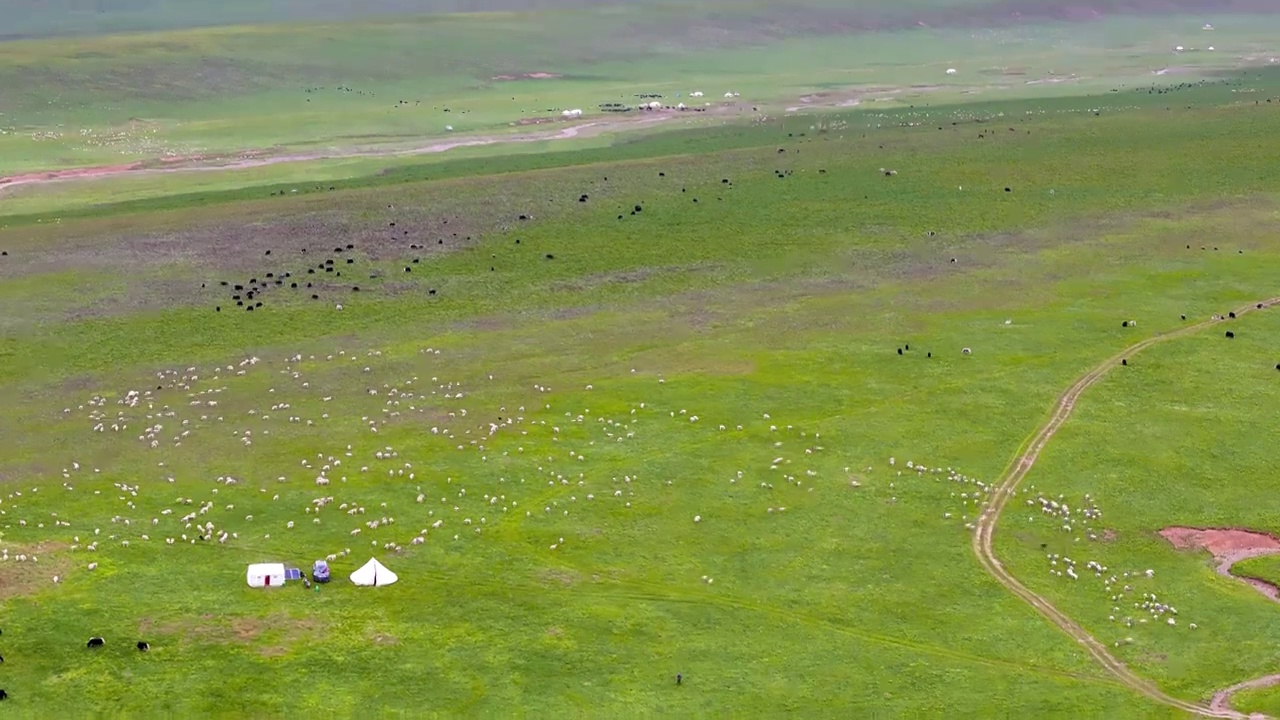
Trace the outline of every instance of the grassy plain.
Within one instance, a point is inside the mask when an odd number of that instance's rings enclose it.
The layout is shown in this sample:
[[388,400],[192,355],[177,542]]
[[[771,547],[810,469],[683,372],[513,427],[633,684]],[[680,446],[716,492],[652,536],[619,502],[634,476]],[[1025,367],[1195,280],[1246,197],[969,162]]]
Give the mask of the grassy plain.
[[1280,558],[1272,556],[1261,556],[1246,559],[1236,563],[1232,567],[1232,572],[1237,575],[1255,578],[1274,584],[1280,581]]
[[[1151,105],[1094,114],[1088,101],[990,123],[942,121],[973,109],[937,109],[929,123],[799,137],[773,128],[769,146],[735,147],[737,129],[693,132],[682,155],[644,158],[673,138],[636,141],[633,160],[518,158],[433,164],[396,182],[282,197],[212,196],[204,206],[128,206],[51,225],[18,218],[1,234],[6,363],[0,380],[23,409],[0,420],[5,446],[5,685],[18,712],[124,711],[215,714],[278,713],[297,708],[486,714],[517,706],[552,715],[646,710],[676,713],[1082,714],[1105,706],[1109,717],[1169,717],[1113,685],[1072,645],[977,570],[963,529],[971,484],[895,476],[908,458],[989,480],[1070,379],[1135,337],[1117,320],[1134,316],[1147,334],[1270,291],[1280,259],[1264,238],[1278,205],[1264,182],[1275,104],[1244,102],[1226,85],[1186,91],[1191,110]],[[1270,314],[1248,319],[1226,360],[1220,338],[1196,338],[1137,362],[1122,393],[1108,380],[1046,456],[1037,488],[1101,494],[1117,541],[1087,547],[1113,564],[1152,565],[1202,631],[1148,629],[1132,662],[1188,698],[1265,669],[1270,611],[1144,534],[1170,522],[1255,522],[1245,489],[1204,506],[1193,493],[1158,493],[1165,514],[1137,501],[1148,469],[1135,460],[1103,489],[1092,472],[1105,434],[1147,432],[1098,415],[1117,409],[1104,393],[1153,396],[1132,411],[1151,412],[1174,389],[1218,428],[1251,411],[1221,392],[1262,393],[1275,371],[1258,357]],[[271,288],[256,313],[235,312],[221,281],[302,268],[300,246],[317,262],[342,240],[356,245],[347,278],[316,286],[323,299]],[[330,588],[256,593],[242,586],[245,563],[276,558],[301,564],[347,547]],[[372,553],[402,575],[391,588],[358,591],[344,577]],[[1038,535],[1011,524],[1000,551],[1035,579]],[[1209,431],[1167,452],[1215,477]],[[238,537],[203,543],[176,518],[210,503],[203,520]],[[329,505],[317,526],[305,507],[324,495],[368,509],[354,518]],[[1081,618],[1100,612],[1067,590],[1049,586]],[[1241,474],[1263,461],[1265,447],[1235,453]],[[110,638],[106,652],[86,657],[82,640],[94,633]],[[156,388],[136,407],[118,405],[126,390]],[[1258,78],[1244,82],[1263,99],[1275,86]],[[1183,246],[1221,237],[1218,252]],[[1221,618],[1249,613],[1249,632]],[[153,643],[146,657],[129,647],[141,637]],[[324,463],[331,486],[313,484]]]
[[1274,687],[1261,689],[1242,691],[1236,695],[1235,707],[1246,708],[1250,711],[1264,713],[1272,717],[1280,715],[1280,692]]
[[[447,136],[508,133],[536,120],[561,127],[560,110],[581,107],[585,121],[616,120],[596,107],[605,102],[637,103],[636,93],[661,93],[667,103],[707,104],[716,121],[782,113],[789,107],[862,101],[893,106],[1018,96],[1037,98],[1105,92],[1114,86],[1149,83],[1160,70],[1190,80],[1274,57],[1275,16],[1226,15],[1211,33],[1201,31],[1199,15],[1148,16],[1112,15],[1096,23],[1069,22],[1028,7],[1022,25],[1002,27],[1004,11],[978,3],[968,16],[949,7],[915,8],[917,20],[904,20],[904,9],[833,8],[823,0],[809,0],[796,6],[711,2],[691,15],[689,8],[646,4],[534,13],[442,14],[357,22],[236,26],[0,42],[0,156],[7,174],[84,166],[238,154],[334,153],[360,147],[392,150]],[[847,32],[860,27],[879,28],[850,40]]]
[[[350,160],[15,189],[0,210],[0,393],[14,401],[0,420],[0,650],[7,711],[26,717],[81,714],[270,716],[301,710],[351,715],[775,715],[1174,718],[1116,683],[1065,637],[979,570],[965,528],[1021,442],[1075,377],[1136,340],[1277,292],[1280,251],[1270,239],[1280,208],[1273,164],[1280,81],[1258,70],[1220,82],[1152,95],[1100,74],[1095,95],[888,104],[539,145],[514,153],[491,146],[413,160]],[[1274,398],[1276,317],[1271,310],[1233,322],[1234,341],[1212,332],[1148,350],[1091,390],[1030,475],[1025,499],[1091,496],[1103,515],[1068,532],[1019,503],[999,526],[997,550],[1007,565],[1171,694],[1192,699],[1278,668],[1276,606],[1154,535],[1164,525],[1237,525],[1269,531],[1271,445],[1261,431]],[[1125,582],[1179,608],[1177,621],[1120,626],[1087,560],[1139,575]],[[333,553],[335,582],[319,592],[244,588],[245,564],[276,559],[303,566]],[[809,92],[760,54],[725,51],[704,79],[775,74],[764,86]],[[328,119],[288,136],[251,122],[226,132],[228,146],[325,137]],[[360,590],[345,577],[373,554],[401,575],[396,586]],[[177,55],[226,52],[245,29],[195,31]],[[172,105],[197,118],[240,113],[232,91]],[[1049,552],[1072,556],[1082,568],[1078,582],[1047,574]],[[617,68],[618,88],[657,76],[639,64]],[[816,39],[802,65],[823,65],[839,50]],[[448,36],[466,38],[466,23],[518,21],[448,17]],[[1266,691],[1239,696],[1242,710],[1274,705]],[[927,46],[912,63],[947,63],[946,50]],[[232,299],[261,282],[252,314]],[[358,68],[359,48],[346,47],[335,67]],[[377,52],[414,50],[392,31],[383,47]],[[279,58],[307,56],[300,45],[279,44]],[[97,653],[82,646],[91,634],[109,640]],[[212,143],[216,122],[190,136]],[[289,42],[322,43],[314,29]]]

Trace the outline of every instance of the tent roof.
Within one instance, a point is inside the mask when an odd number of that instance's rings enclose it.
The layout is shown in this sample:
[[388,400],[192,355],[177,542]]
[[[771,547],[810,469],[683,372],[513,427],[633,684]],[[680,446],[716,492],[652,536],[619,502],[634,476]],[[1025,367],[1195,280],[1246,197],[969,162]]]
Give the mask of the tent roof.
[[383,586],[393,584],[398,580],[398,576],[372,557],[366,564],[351,574],[350,578],[353,583],[360,586]]
[[252,573],[263,574],[282,574],[286,571],[283,563],[258,563],[249,565],[248,571]]

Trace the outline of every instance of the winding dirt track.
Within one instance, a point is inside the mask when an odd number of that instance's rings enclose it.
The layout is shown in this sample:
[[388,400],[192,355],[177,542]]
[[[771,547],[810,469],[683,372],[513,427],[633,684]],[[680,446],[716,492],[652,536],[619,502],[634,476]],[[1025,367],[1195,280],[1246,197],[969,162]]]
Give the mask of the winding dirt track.
[[[1255,717],[1230,709],[1225,701],[1234,691],[1254,683],[1264,683],[1268,678],[1261,678],[1221,691],[1210,706],[1177,699],[1164,693],[1152,682],[1138,676],[1111,654],[1105,646],[1043,597],[1023,586],[1002,564],[993,551],[993,538],[1000,514],[1036,461],[1043,448],[1069,418],[1079,397],[1120,361],[1156,344],[1187,336],[1223,322],[1219,320],[1206,320],[1135,344],[1103,362],[1078,380],[1060,396],[1049,418],[1028,440],[997,483],[992,502],[978,519],[973,540],[973,549],[980,563],[994,579],[1036,610],[1085,647],[1086,651],[1122,684],[1156,702],[1194,715],[1239,720]],[[1280,303],[1279,297],[1235,309],[1237,317],[1261,306],[1265,308]]]
[[[676,117],[668,112],[624,120],[596,121],[572,125],[561,129],[513,134],[473,135],[407,147],[363,147],[271,155],[259,155],[260,151],[247,151],[209,158],[194,157],[147,161],[113,165],[32,172],[0,178],[0,194],[19,186],[44,184],[74,180],[96,179],[125,175],[150,175],[170,173],[246,169],[295,162],[365,158],[387,158],[439,153],[458,148],[592,137],[605,132],[643,127]],[[154,162],[164,162],[160,167]]]

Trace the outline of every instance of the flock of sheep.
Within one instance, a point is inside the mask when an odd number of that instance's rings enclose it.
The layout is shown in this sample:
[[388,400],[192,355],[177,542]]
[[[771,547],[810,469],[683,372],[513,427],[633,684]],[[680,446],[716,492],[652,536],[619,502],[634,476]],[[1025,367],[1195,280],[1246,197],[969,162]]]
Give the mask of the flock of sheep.
[[[1050,576],[1072,582],[1080,581],[1082,576],[1100,581],[1099,595],[1109,607],[1107,621],[1130,629],[1153,622],[1171,626],[1178,626],[1178,608],[1160,600],[1152,589],[1155,573],[1153,569],[1116,571],[1097,560],[1079,561],[1064,553],[1048,551],[1048,542],[1042,544]],[[1087,493],[1076,503],[1069,502],[1062,493],[1053,497],[1037,491],[1034,484],[1018,490],[1019,494],[1032,496],[1024,500],[1024,506],[1040,511],[1025,518],[1029,525],[1051,524],[1053,535],[1065,535],[1073,546],[1084,542],[1105,544],[1112,539],[1111,532],[1097,528],[1103,515],[1092,495]],[[959,520],[967,531],[974,531],[976,518],[983,513],[991,500],[993,486],[951,468],[932,467],[908,460],[902,467],[892,456],[888,461],[893,474],[888,489],[894,493],[900,484],[932,478],[935,482],[943,480],[961,487],[949,495],[961,505],[957,511],[942,513],[945,521]],[[1136,642],[1131,635],[1113,642],[1116,647]],[[1184,624],[1190,630],[1198,629],[1197,623]],[[892,495],[888,502],[897,503],[897,495]],[[870,474],[875,468],[868,466],[865,471]],[[861,483],[855,480],[852,485],[860,487]],[[1057,545],[1061,540],[1050,538]],[[1076,554],[1088,553],[1087,548]]]
[[[956,470],[889,458],[887,478],[868,465],[864,475],[841,474],[820,433],[802,430],[762,413],[749,420],[723,422],[687,408],[665,407],[660,394],[605,413],[585,407],[565,410],[549,386],[534,384],[521,404],[496,402],[485,386],[492,374],[475,384],[441,378],[442,349],[422,348],[415,357],[388,358],[380,351],[318,355],[297,353],[273,362],[252,356],[235,363],[159,371],[152,389],[92,395],[84,403],[62,409],[63,421],[97,438],[80,446],[97,457],[143,452],[152,455],[155,473],[126,479],[111,468],[72,459],[61,472],[60,492],[94,496],[96,516],[70,518],[40,485],[13,489],[0,499],[0,562],[40,563],[32,548],[42,541],[62,542],[85,574],[106,562],[124,572],[137,548],[208,546],[236,551],[228,564],[216,564],[238,580],[243,562],[301,555],[300,562],[323,557],[341,563],[363,546],[376,552],[409,553],[418,545],[480,541],[490,529],[516,523],[519,540],[559,553],[574,542],[574,519],[599,524],[598,512],[608,512],[615,523],[638,502],[651,509],[665,487],[706,478],[655,477],[644,469],[600,472],[591,461],[644,434],[666,436],[684,427],[749,448],[758,459],[725,471],[725,492],[754,499],[762,516],[787,513],[805,493],[832,491],[843,484],[893,507],[910,482],[947,483],[955,510],[941,513],[941,521],[962,523],[967,533],[990,502],[993,486]],[[1151,592],[1151,572],[1115,572],[1100,562],[1046,551],[1050,575],[1074,582],[1092,573],[1111,606],[1111,620],[1129,629],[1153,620],[1175,626],[1178,611]],[[1033,523],[1049,522],[1074,543],[1105,540],[1096,527],[1102,515],[1091,496],[1075,504],[1028,489],[1023,490]],[[314,445],[291,460],[293,470],[247,474],[213,469],[220,461],[207,462],[204,478],[190,476],[191,456],[224,455],[236,446],[254,457],[279,457],[282,446],[301,442]],[[717,507],[711,505],[688,517],[694,525],[715,520]],[[387,367],[421,372],[392,381]],[[353,384],[364,386],[363,398],[338,394]],[[49,575],[53,584],[66,582],[74,572]],[[575,396],[590,398],[595,386],[588,383]],[[715,579],[705,573],[697,581],[711,586]],[[455,471],[446,454],[459,453]]]
[[[99,456],[150,453],[156,469],[151,477],[121,477],[120,471],[73,458],[61,472],[61,493],[90,494],[101,509],[97,517],[70,518],[40,486],[12,490],[0,503],[6,541],[25,549],[44,539],[65,542],[86,573],[109,561],[122,568],[138,547],[211,545],[279,556],[302,544],[310,555],[336,561],[351,556],[357,543],[398,554],[428,542],[456,542],[477,538],[500,523],[522,522],[524,539],[555,551],[567,544],[562,526],[538,527],[544,518],[585,514],[601,503],[625,511],[674,481],[636,470],[602,476],[589,462],[607,444],[629,443],[659,420],[690,428],[709,421],[684,408],[664,409],[645,401],[611,413],[555,409],[550,402],[478,406],[470,398],[486,389],[434,376],[409,376],[395,382],[381,381],[382,352],[338,353],[323,356],[294,354],[276,363],[253,357],[219,366],[157,372],[154,389],[94,394],[82,404],[62,409],[63,421],[96,437],[80,447]],[[758,439],[761,457],[757,468],[743,467],[729,477],[729,486],[757,477],[762,515],[786,511],[790,501],[774,487],[811,492],[821,478],[821,435],[778,424],[767,413],[752,423],[717,423],[706,431]],[[232,459],[237,446],[249,457],[275,456],[276,463],[281,445],[312,438],[318,446],[293,458],[291,471],[242,473],[209,468],[206,478],[190,477],[191,459],[212,454]],[[336,396],[333,388],[364,380],[366,400]],[[0,561],[39,562],[38,555],[4,545]],[[426,347],[412,363],[430,373],[442,350]],[[439,470],[445,449],[465,455],[457,471]],[[332,438],[336,427],[351,441],[322,445],[317,438]],[[540,383],[531,389],[534,401],[552,390]],[[690,515],[695,524],[716,509]],[[476,472],[490,462],[495,470]]]

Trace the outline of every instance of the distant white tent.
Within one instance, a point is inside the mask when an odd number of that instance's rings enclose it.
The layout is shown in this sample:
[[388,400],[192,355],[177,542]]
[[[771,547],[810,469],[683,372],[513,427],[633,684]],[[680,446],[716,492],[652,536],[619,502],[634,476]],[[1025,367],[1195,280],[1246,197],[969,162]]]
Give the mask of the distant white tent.
[[247,572],[247,582],[249,586],[257,588],[262,587],[281,586],[285,584],[285,566],[281,563],[261,563],[249,565]]
[[383,586],[393,584],[398,580],[398,576],[375,559],[371,558],[365,565],[351,574],[350,578],[353,583],[359,586]]

